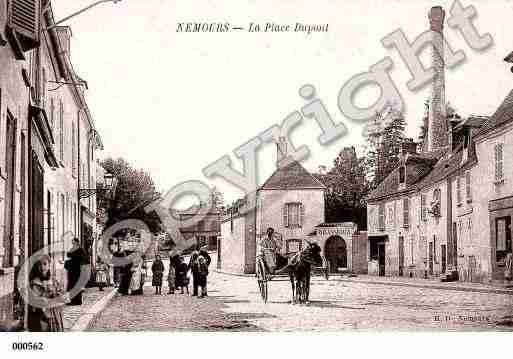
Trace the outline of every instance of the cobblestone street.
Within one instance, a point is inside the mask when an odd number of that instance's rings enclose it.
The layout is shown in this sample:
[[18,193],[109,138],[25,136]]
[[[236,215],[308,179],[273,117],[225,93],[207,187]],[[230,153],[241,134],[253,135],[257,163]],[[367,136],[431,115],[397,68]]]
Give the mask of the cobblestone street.
[[269,283],[269,303],[263,304],[254,277],[235,276],[213,272],[209,277],[210,297],[201,299],[178,294],[155,296],[151,287],[145,287],[145,296],[117,296],[98,318],[90,330],[97,331],[132,331],[147,330],[168,331],[181,330],[204,331],[232,330],[241,331],[297,331],[368,330],[511,330],[513,326],[513,296],[504,294],[477,293],[451,290],[346,282],[333,277],[328,281],[317,277],[312,280],[310,305],[290,305],[290,285],[287,281]]

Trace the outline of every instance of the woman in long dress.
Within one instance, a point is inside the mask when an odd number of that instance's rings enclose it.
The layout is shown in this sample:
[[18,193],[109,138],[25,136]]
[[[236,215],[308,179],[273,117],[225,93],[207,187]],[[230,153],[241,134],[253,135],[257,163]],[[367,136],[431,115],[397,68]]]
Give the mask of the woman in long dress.
[[129,286],[130,294],[136,295],[139,294],[142,286],[142,267],[143,263],[142,259],[139,258],[134,261],[132,265],[131,271],[130,288]]
[[155,288],[155,294],[161,294],[162,285],[163,279],[164,265],[160,257],[160,255],[156,255],[156,257],[153,263],[151,268],[152,272],[152,284]]
[[[65,268],[67,271],[67,291],[69,292],[73,290],[79,280],[83,266],[88,264],[88,258],[86,253],[84,249],[80,247],[78,238],[73,238],[72,243],[72,247],[67,254],[68,259],[65,263]],[[82,299],[83,287],[73,298],[71,298],[69,305],[82,305]]]
[[60,332],[64,331],[62,312],[62,307],[66,301],[63,289],[59,282],[55,279],[51,272],[51,258],[46,254],[41,257],[30,276],[30,288],[28,326],[29,331],[38,332]]

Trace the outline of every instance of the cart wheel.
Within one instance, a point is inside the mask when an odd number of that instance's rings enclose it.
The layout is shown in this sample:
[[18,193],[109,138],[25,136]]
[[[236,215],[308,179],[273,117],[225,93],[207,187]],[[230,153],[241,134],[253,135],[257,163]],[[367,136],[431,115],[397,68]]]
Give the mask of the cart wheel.
[[257,279],[261,296],[264,303],[267,303],[268,295],[268,290],[267,277],[265,269],[265,267],[261,261],[257,261]]

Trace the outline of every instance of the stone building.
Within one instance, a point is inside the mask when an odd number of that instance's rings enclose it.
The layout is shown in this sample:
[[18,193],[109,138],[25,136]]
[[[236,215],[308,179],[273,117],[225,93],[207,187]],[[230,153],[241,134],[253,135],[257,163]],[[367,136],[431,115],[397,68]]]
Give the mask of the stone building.
[[[334,264],[332,268],[334,272],[343,267],[345,270],[352,271],[353,255],[351,244],[357,229],[353,223],[339,224],[335,223],[325,224],[325,196],[326,186],[310,173],[298,162],[288,158],[285,139],[281,138],[277,146],[277,169],[256,192],[256,206],[251,206],[251,201],[243,200],[237,201],[221,219],[221,239],[218,249],[218,266],[220,270],[242,273],[254,273],[258,241],[265,235],[267,228],[272,227],[275,231],[276,240],[281,243],[281,253],[285,255],[299,251],[305,246],[305,240],[316,241],[321,247],[324,257],[329,258]],[[358,245],[354,250],[361,249],[356,255],[366,257],[366,251]],[[328,228],[333,232],[329,235]]]
[[[412,141],[404,142],[399,165],[368,197],[369,274],[428,277],[438,277],[444,280],[460,279],[464,281],[483,282],[502,280],[505,255],[511,251],[511,196],[513,190],[511,184],[511,171],[513,146],[511,94],[491,117],[474,116],[464,119],[448,116],[445,112],[443,61],[434,53],[433,63],[436,73],[432,86],[432,93],[427,121],[427,133],[419,147]],[[433,7],[429,15],[431,30],[443,33],[444,11],[439,7]]]
[[[209,251],[215,251],[217,247],[218,238],[221,232],[220,225],[220,215],[219,211],[215,209],[210,209],[205,215],[203,219],[191,226],[180,226],[180,231],[186,241],[190,241],[190,248],[197,246],[203,247],[206,246]],[[193,206],[185,210],[175,211],[175,217],[180,219],[180,221],[185,221],[191,219],[198,213],[198,206]]]

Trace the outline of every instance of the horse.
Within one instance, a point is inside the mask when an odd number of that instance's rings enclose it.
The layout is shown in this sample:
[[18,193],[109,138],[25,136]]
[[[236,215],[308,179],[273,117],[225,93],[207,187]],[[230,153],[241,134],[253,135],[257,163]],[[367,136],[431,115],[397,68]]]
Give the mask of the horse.
[[321,247],[316,243],[307,241],[307,247],[294,255],[288,258],[287,263],[283,268],[279,269],[276,273],[282,273],[287,272],[291,283],[292,293],[292,298],[291,303],[294,304],[298,303],[302,304],[307,302],[308,304],[311,272],[312,265],[317,266],[322,266],[323,261],[321,255]]

